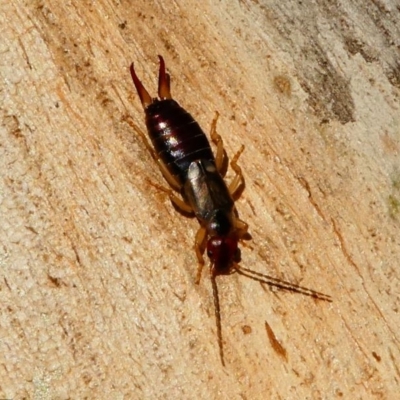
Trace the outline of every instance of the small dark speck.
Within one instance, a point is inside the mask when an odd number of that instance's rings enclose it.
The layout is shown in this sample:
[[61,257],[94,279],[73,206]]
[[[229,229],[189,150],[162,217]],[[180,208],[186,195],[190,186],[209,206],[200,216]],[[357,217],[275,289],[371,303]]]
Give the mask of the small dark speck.
[[287,362],[288,358],[286,350],[276,337],[272,329],[267,322],[266,320],[265,323],[265,328],[272,347],[278,355],[285,359]]
[[39,234],[38,233],[34,228],[29,226],[25,226],[26,229],[35,234]]
[[275,76],[273,81],[275,89],[279,92],[287,96],[291,96],[291,83],[289,78],[283,75],[277,75],[279,76]]
[[58,102],[56,102],[55,105],[56,108],[59,108],[60,107]]
[[373,351],[372,354],[376,361],[380,362],[381,361],[381,357],[376,353]]
[[125,29],[127,25],[127,21],[125,21],[123,22],[118,25],[120,29]]
[[54,286],[59,288],[61,285],[61,280],[58,278],[53,277],[49,275],[47,276],[49,280]]
[[245,324],[242,328],[243,333],[246,335],[252,333],[252,328],[250,326],[246,325]]
[[4,281],[7,287],[10,291],[12,290],[6,278],[4,276]]

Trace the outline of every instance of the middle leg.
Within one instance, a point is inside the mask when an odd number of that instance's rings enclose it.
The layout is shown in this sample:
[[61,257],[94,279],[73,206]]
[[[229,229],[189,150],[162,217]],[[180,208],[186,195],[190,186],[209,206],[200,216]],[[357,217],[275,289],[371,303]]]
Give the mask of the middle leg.
[[217,132],[216,127],[219,114],[217,111],[211,125],[210,136],[213,143],[217,146],[217,150],[215,158],[216,162],[216,166],[219,173],[223,176],[224,176],[226,172],[224,168],[225,164],[226,154],[223,145],[223,141],[221,137]]
[[229,190],[232,197],[234,198],[238,196],[243,188],[245,183],[243,175],[241,168],[237,163],[238,160],[240,156],[244,150],[244,145],[242,145],[238,152],[235,155],[231,161],[231,167],[234,171],[236,174],[229,186]]

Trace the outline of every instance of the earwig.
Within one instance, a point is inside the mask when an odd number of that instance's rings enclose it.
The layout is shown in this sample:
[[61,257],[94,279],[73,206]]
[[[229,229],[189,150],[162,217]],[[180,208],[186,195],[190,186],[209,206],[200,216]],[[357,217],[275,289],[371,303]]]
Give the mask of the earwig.
[[[130,68],[131,76],[145,112],[147,131],[153,146],[146,144],[166,180],[172,189],[160,188],[167,192],[173,204],[184,213],[196,216],[200,224],[195,240],[195,250],[198,261],[198,267],[196,283],[199,283],[204,263],[203,255],[206,249],[210,264],[210,275],[213,293],[219,350],[221,362],[225,366],[223,348],[220,305],[216,277],[220,275],[228,275],[235,272],[259,282],[285,290],[295,292],[325,301],[331,301],[331,296],[239,266],[240,254],[238,243],[249,238],[247,223],[239,219],[234,200],[241,192],[244,186],[244,179],[240,166],[236,163],[244,149],[243,144],[230,163],[235,175],[228,187],[224,180],[227,161],[222,139],[216,132],[217,115],[212,124],[210,136],[217,149],[215,157],[207,137],[193,117],[172,98],[170,90],[170,77],[166,70],[163,58],[159,56],[158,98],[152,98],[136,75],[133,62]],[[174,191],[180,194],[180,198]]]

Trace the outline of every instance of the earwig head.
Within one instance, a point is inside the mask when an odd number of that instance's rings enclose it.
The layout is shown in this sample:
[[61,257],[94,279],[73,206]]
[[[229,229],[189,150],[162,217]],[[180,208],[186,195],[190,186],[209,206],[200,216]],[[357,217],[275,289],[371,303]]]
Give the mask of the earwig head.
[[226,275],[230,273],[232,265],[240,261],[240,250],[238,247],[238,241],[236,237],[228,236],[213,236],[208,240],[207,245],[207,254],[210,259],[212,266],[212,273],[214,276],[219,275]]

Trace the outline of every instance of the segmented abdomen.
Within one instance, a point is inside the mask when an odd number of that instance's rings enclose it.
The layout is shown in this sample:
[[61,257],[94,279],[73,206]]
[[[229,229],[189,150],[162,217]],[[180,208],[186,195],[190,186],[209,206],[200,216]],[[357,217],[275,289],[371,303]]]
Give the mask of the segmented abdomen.
[[162,100],[153,102],[146,110],[146,124],[150,138],[157,153],[171,173],[183,184],[187,177],[187,171],[191,162],[201,159],[214,160],[214,157],[210,145],[206,136],[198,124],[189,113],[184,110],[175,100]]

